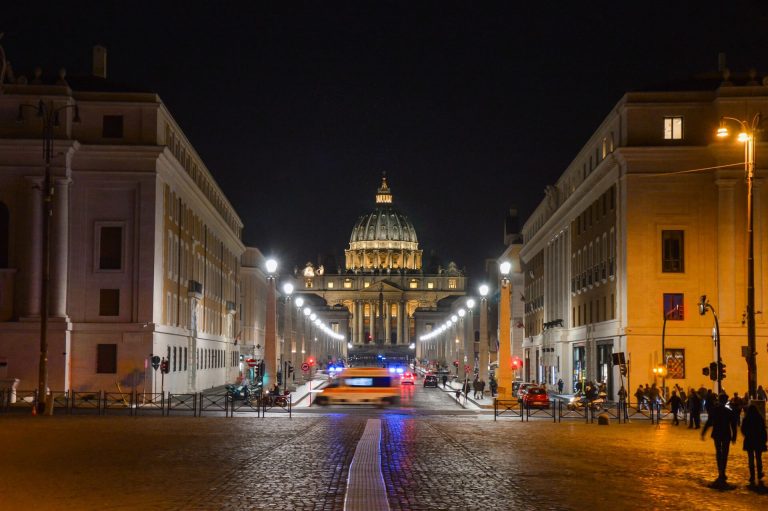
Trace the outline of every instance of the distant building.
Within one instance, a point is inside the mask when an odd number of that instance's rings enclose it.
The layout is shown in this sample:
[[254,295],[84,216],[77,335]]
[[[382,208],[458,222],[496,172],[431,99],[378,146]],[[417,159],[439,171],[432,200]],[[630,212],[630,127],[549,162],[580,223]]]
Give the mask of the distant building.
[[41,307],[42,183],[44,164],[41,154],[42,123],[33,110],[19,105],[77,106],[78,120],[73,109],[62,110],[53,129],[54,146],[52,168],[54,186],[51,243],[51,281],[48,364],[50,389],[127,391],[131,388],[160,391],[160,374],[149,364],[152,354],[168,359],[170,372],[164,377],[164,390],[178,392],[194,391],[225,383],[238,373],[238,358],[240,258],[245,249],[241,240],[243,223],[160,98],[154,93],[135,90],[106,80],[106,50],[98,46],[94,51],[94,74],[86,77],[68,77],[62,71],[56,79],[37,72],[30,78],[7,74],[0,96],[0,359],[7,361],[3,376],[21,378],[20,389],[37,387]]
[[[464,296],[466,278],[453,262],[433,275],[422,273],[422,251],[419,247],[416,232],[410,220],[393,205],[393,197],[385,176],[376,194],[374,210],[360,217],[353,227],[348,248],[345,252],[345,269],[340,274],[332,268],[316,267],[309,262],[298,278],[297,292],[318,295],[329,306],[342,306],[349,311],[349,323],[339,326],[351,345],[349,356],[382,352],[408,354],[411,343],[415,343],[411,356],[421,356],[421,347],[416,343],[417,333],[416,312],[420,309],[435,309],[444,298]],[[426,324],[422,327],[428,329],[431,325]]]
[[[727,76],[713,81],[698,82],[669,90],[626,93],[574,158],[523,227],[524,243],[520,256],[525,282],[525,341],[526,379],[546,380],[551,385],[562,377],[567,391],[573,391],[580,380],[604,381],[613,397],[621,384],[663,383],[652,369],[667,364],[666,386],[697,387],[713,383],[701,371],[714,360],[712,315],[700,316],[696,308],[701,295],[706,295],[720,317],[721,355],[728,367],[726,388],[741,391],[747,388],[746,368],[741,349],[747,344],[746,329],[742,324],[746,301],[746,194],[743,145],[733,138],[726,141],[714,138],[722,116],[750,120],[759,112],[768,113],[768,88],[751,78],[730,80]],[[756,311],[764,310],[768,281],[764,270],[768,265],[768,252],[763,250],[768,233],[766,186],[757,185],[754,194]],[[768,333],[764,315],[757,314],[757,345],[762,352]],[[768,148],[757,142],[757,184],[764,171]],[[622,353],[629,365],[629,378],[623,378],[616,363]],[[758,356],[759,381],[764,384],[767,360]],[[665,314],[668,318],[662,354],[662,330]]]

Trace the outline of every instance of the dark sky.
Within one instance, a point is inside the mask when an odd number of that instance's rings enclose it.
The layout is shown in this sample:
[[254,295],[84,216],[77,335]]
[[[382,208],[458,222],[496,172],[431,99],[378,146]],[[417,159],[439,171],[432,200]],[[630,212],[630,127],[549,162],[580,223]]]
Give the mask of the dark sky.
[[524,221],[543,197],[543,187],[554,182],[624,92],[717,69],[717,52],[727,52],[729,67],[740,72],[753,66],[764,74],[768,68],[768,2],[588,2],[329,2],[293,3],[281,2],[101,2],[62,7],[71,2],[13,2],[31,7],[3,7],[0,12],[1,43],[19,73],[40,64],[51,73],[63,65],[71,75],[89,71],[91,46],[99,42],[109,48],[108,76],[159,92],[245,223],[244,241],[294,266],[328,252],[342,255],[357,217],[371,209],[382,171],[387,171],[395,202],[415,224],[421,247],[478,275],[485,258],[501,254],[505,210],[516,205]]

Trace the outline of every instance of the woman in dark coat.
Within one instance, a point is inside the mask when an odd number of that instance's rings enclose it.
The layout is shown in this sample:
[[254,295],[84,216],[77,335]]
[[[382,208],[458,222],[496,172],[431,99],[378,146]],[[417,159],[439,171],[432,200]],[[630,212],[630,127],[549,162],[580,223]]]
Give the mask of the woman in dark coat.
[[747,451],[750,475],[750,485],[755,485],[755,463],[757,466],[757,479],[762,480],[764,476],[762,461],[762,454],[767,448],[768,437],[764,420],[758,411],[755,405],[749,405],[741,426],[741,431],[743,435],[743,450]]

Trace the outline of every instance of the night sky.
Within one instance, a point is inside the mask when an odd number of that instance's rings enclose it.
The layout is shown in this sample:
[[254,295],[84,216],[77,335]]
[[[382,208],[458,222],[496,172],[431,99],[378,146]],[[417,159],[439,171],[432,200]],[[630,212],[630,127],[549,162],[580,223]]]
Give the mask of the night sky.
[[358,216],[372,209],[382,170],[387,173],[396,205],[413,220],[425,257],[432,251],[479,276],[485,259],[501,254],[504,216],[510,207],[518,207],[523,222],[543,197],[544,186],[554,182],[623,93],[716,70],[718,52],[725,51],[731,70],[768,72],[768,2],[537,2],[502,2],[317,2],[287,6],[285,2],[152,2],[104,1],[63,8],[64,2],[12,2],[31,6],[0,8],[1,42],[18,75],[40,65],[51,75],[62,65],[73,75],[90,71],[91,47],[99,42],[108,48],[108,78],[158,92],[244,221],[244,242],[286,262],[290,269],[327,252],[342,256]]

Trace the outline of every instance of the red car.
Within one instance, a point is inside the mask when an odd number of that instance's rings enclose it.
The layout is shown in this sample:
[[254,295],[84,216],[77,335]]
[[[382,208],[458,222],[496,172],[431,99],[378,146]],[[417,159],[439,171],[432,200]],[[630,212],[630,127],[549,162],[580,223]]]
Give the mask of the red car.
[[539,387],[529,387],[525,392],[522,399],[524,404],[527,408],[548,408],[550,405],[550,401],[546,390]]
[[401,379],[401,385],[405,384],[409,384],[414,385],[415,383],[415,378],[412,372],[406,372],[402,374]]

